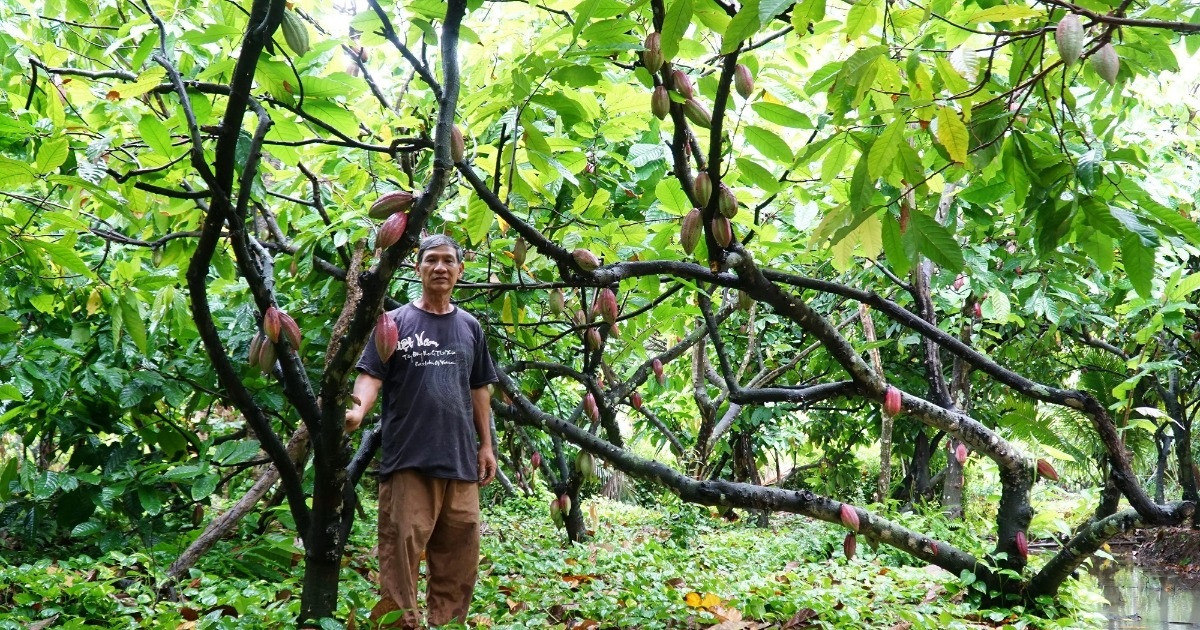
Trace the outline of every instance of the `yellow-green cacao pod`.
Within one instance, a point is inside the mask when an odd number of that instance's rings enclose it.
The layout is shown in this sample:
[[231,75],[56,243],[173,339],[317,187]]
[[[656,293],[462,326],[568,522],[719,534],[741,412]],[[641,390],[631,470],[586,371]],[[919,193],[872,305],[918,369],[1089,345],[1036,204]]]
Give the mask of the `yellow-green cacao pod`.
[[306,26],[296,12],[290,9],[285,9],[284,15],[281,25],[285,41],[290,49],[297,55],[301,56],[307,53],[310,49],[309,34]]

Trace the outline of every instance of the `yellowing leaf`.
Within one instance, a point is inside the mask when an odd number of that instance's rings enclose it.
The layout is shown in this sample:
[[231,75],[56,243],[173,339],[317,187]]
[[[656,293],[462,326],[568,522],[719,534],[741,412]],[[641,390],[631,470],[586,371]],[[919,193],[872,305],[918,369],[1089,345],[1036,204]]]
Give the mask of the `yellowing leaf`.
[[943,105],[938,111],[937,122],[937,138],[944,147],[954,162],[965,164],[967,160],[968,146],[969,139],[967,130],[965,125],[954,110]]
[[686,594],[684,599],[686,604],[690,607],[700,607],[702,599],[700,594],[696,592],[690,592]]
[[100,308],[102,304],[102,297],[98,289],[94,289],[89,296],[86,307],[87,313],[90,316],[95,314]]
[[705,593],[699,604],[703,607],[708,608],[717,606],[721,604],[720,598],[711,593]]
[[1012,21],[1035,17],[1044,18],[1045,13],[1026,6],[1014,5],[1001,5],[987,8],[972,14],[966,19],[967,23]]
[[165,76],[166,72],[162,67],[153,67],[140,75],[136,82],[119,84],[113,86],[111,92],[117,92],[117,98],[131,98],[138,97],[156,87],[162,82]]

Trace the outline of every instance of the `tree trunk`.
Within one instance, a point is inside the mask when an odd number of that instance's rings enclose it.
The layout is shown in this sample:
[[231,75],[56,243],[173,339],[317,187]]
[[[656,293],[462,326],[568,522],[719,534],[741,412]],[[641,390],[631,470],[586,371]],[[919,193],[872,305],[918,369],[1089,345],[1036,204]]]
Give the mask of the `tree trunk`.
[[956,448],[963,443],[950,437],[947,441],[947,464],[944,470],[942,489],[942,512],[948,519],[961,520],[963,516],[964,465],[959,463],[955,455]]
[[348,531],[344,519],[353,517],[353,513],[344,510],[344,496],[348,480],[345,469],[346,457],[338,453],[336,465],[316,465],[313,487],[311,524],[304,536],[305,554],[300,620],[317,620],[333,616],[337,606],[337,597],[342,557],[346,541],[341,532]]
[[1171,449],[1172,435],[1167,430],[1169,423],[1165,423],[1159,426],[1155,434],[1155,442],[1157,453],[1156,464],[1153,479],[1155,494],[1155,502],[1162,504],[1165,500],[1164,478],[1169,459]]
[[[889,414],[881,413],[880,444],[880,468],[876,484],[876,500],[881,504],[887,501],[891,481],[892,436],[894,427],[894,418]],[[869,307],[865,304],[860,304],[859,311],[859,317],[866,341],[871,344],[877,341],[877,335]],[[884,372],[880,354],[877,348],[871,348],[868,352],[876,372],[883,376]]]

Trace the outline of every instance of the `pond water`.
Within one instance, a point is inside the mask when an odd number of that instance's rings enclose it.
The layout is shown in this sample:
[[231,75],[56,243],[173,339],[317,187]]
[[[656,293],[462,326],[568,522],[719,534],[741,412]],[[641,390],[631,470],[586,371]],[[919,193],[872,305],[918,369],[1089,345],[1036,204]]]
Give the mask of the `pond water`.
[[1106,598],[1110,603],[1105,613],[1109,620],[1107,627],[1112,630],[1175,630],[1200,629],[1200,576],[1187,575],[1167,569],[1135,565],[1129,555],[1116,555],[1117,563],[1093,571]]

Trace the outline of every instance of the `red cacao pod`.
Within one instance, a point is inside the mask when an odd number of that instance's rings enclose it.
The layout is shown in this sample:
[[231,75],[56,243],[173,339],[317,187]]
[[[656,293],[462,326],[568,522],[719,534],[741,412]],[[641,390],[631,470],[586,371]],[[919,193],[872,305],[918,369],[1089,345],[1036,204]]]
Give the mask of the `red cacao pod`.
[[651,108],[654,115],[661,120],[666,118],[669,113],[670,105],[670,98],[665,87],[660,85],[654,88],[651,100]]
[[566,515],[570,513],[572,505],[571,499],[568,495],[564,494],[559,497],[559,504],[565,519]]
[[968,456],[968,450],[965,444],[959,443],[955,449],[955,457],[957,461],[960,465],[965,464]]
[[653,371],[660,386],[665,385],[665,375],[662,361],[656,357],[652,362],[651,366]]
[[702,219],[701,212],[698,208],[694,208],[684,216],[680,233],[680,241],[684,251],[690,255],[694,250],[699,241],[702,234]]
[[688,98],[683,105],[684,113],[689,120],[696,125],[708,129],[711,125],[711,113],[701,104],[695,98]]
[[287,338],[293,349],[299,350],[301,339],[301,334],[297,323],[291,316],[284,312],[280,311],[279,318],[281,331]]
[[737,200],[732,190],[723,183],[719,185],[718,200],[718,210],[724,217],[733,218],[738,213],[738,205]]
[[1018,531],[1016,535],[1015,540],[1017,551],[1022,560],[1027,560],[1029,551],[1028,540],[1025,531]]
[[642,397],[639,392],[633,391],[630,396],[630,402],[632,406],[636,409],[640,410],[642,407],[643,401]]
[[718,216],[713,219],[711,224],[713,236],[717,243],[724,248],[728,248],[733,240],[732,226],[728,218],[722,216]]
[[530,459],[530,465],[532,469],[536,471],[540,466],[542,459],[540,452],[535,451],[532,455]]
[[598,420],[600,416],[598,407],[595,398],[592,393],[588,392],[584,398],[584,410],[587,416],[594,420]]
[[586,249],[578,248],[572,252],[573,258],[578,266],[585,271],[589,272],[597,269],[600,265],[600,261],[593,253]]
[[603,341],[599,332],[599,329],[593,326],[588,328],[585,338],[586,345],[589,350],[597,350],[601,348],[603,344]]
[[398,344],[398,329],[394,320],[386,311],[379,316],[375,329],[375,347],[382,363],[386,363],[392,356]]
[[280,331],[280,310],[272,304],[266,311],[263,318],[263,329],[266,336],[271,342],[278,342]]
[[607,323],[612,324],[616,322],[619,313],[619,309],[615,294],[610,288],[601,289],[597,301],[600,314]]
[[664,62],[664,56],[661,49],[661,35],[657,32],[652,32],[646,38],[644,44],[645,49],[642,53],[642,63],[651,74],[657,73],[661,68]]
[[707,172],[699,171],[693,181],[693,196],[697,204],[701,207],[707,206],[711,197],[712,191],[712,182]]
[[408,215],[404,212],[397,212],[388,217],[381,226],[376,239],[377,248],[386,249],[398,242],[403,235],[407,225]]
[[1037,459],[1037,470],[1039,475],[1044,478],[1054,481],[1059,481],[1059,475],[1053,466],[1046,459]]
[[376,200],[369,210],[368,214],[372,218],[378,220],[382,220],[396,213],[407,211],[416,202],[417,196],[407,191],[399,190],[384,194]]
[[848,560],[853,558],[855,556],[857,545],[857,537],[854,532],[850,532],[845,537],[843,543],[843,551],[845,556]]
[[686,73],[677,69],[672,74],[672,88],[685,99],[691,99],[694,95],[694,90],[690,79]]
[[753,92],[754,82],[753,76],[749,68],[742,64],[736,64],[734,76],[734,86],[739,95],[743,98],[749,99]]
[[860,528],[860,520],[856,509],[852,506],[848,504],[842,504],[839,513],[842,524],[853,531],[858,532]]
[[894,416],[901,412],[901,392],[896,388],[889,385],[885,392],[884,413],[890,416]]
[[258,366],[261,372],[265,374],[271,373],[276,362],[277,352],[274,344],[268,339],[264,339],[259,351],[258,362]]
[[1055,37],[1061,59],[1068,66],[1078,60],[1082,52],[1084,40],[1084,30],[1077,14],[1070,13],[1063,17],[1057,25],[1055,31]]
[[260,332],[256,332],[251,341],[249,347],[247,357],[248,364],[252,367],[257,369],[259,364],[259,357],[262,346],[266,340],[265,336]]

